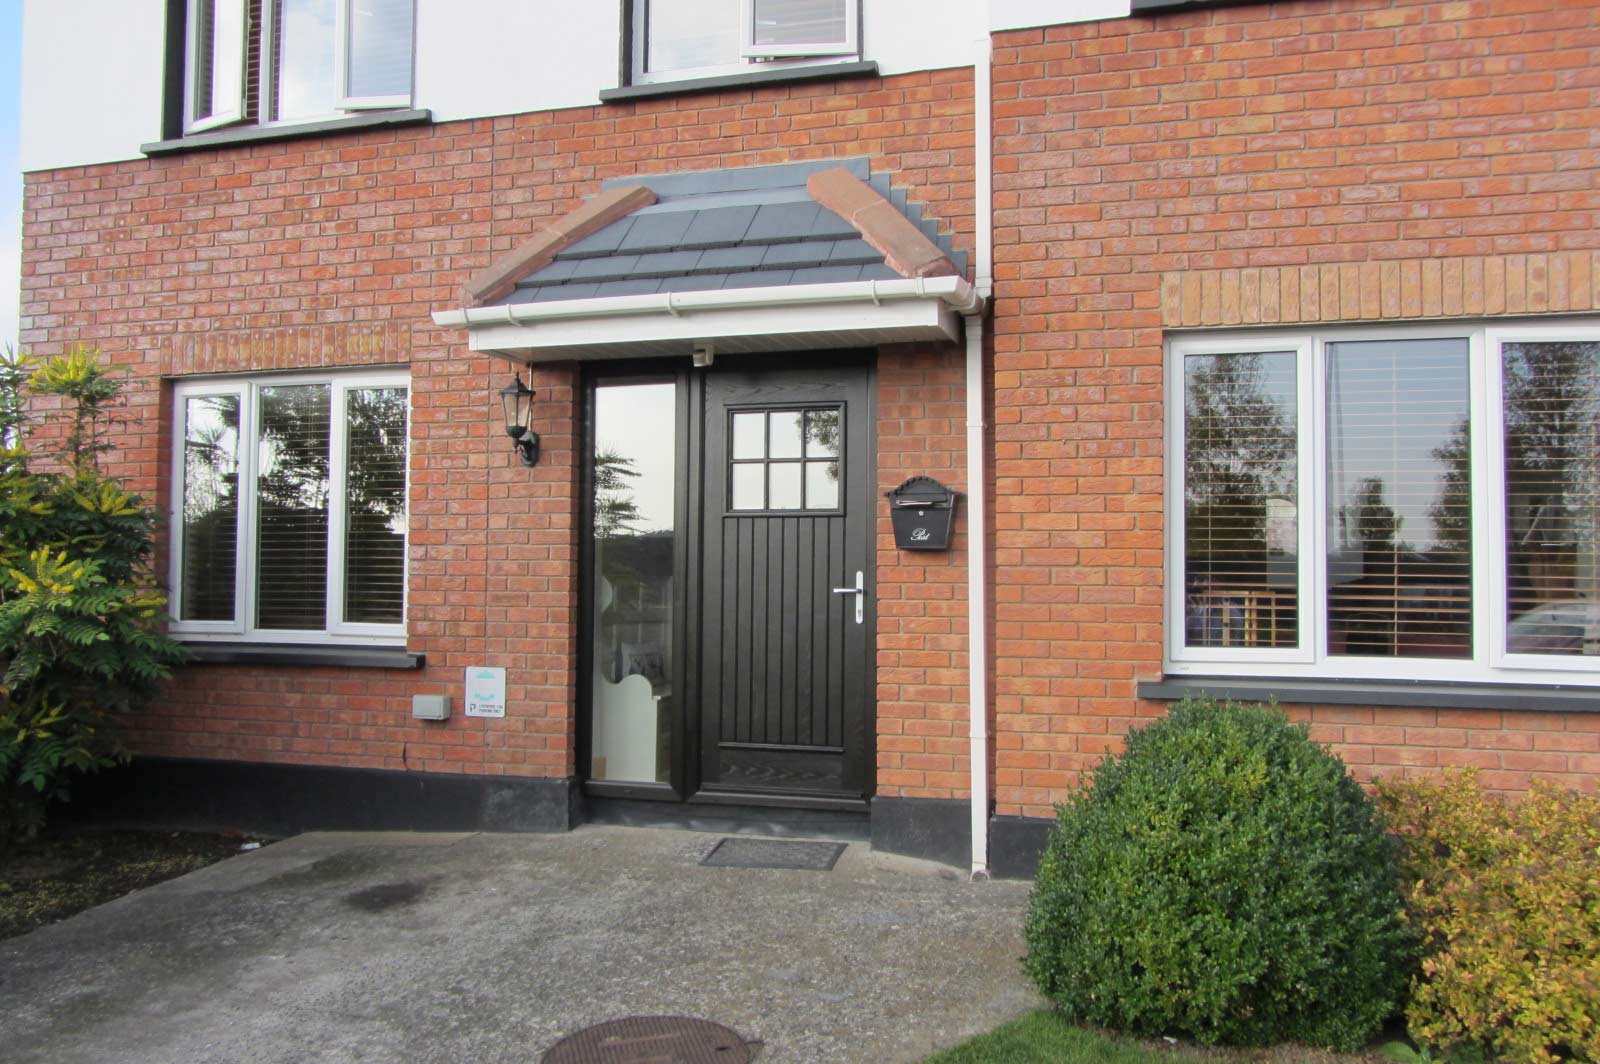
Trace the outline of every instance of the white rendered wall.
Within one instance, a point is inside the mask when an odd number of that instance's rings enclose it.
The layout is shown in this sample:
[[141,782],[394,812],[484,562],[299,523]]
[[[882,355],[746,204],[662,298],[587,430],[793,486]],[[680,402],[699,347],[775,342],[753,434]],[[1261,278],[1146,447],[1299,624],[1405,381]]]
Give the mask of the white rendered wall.
[[[165,0],[25,0],[20,151],[21,169],[28,171],[140,158],[139,145],[160,139],[165,41]],[[620,12],[619,0],[417,0],[415,105],[443,121],[597,104],[599,91],[618,84]],[[969,66],[982,8],[971,0],[863,0],[863,57],[877,62],[884,74]],[[991,0],[991,25],[996,30],[1128,15],[1129,0]]]
[[23,172],[140,157],[139,144],[160,139],[166,4],[161,0],[25,0],[23,15],[22,77],[19,158]]
[[990,0],[991,30],[996,31],[1125,17],[1130,15],[1130,0]]

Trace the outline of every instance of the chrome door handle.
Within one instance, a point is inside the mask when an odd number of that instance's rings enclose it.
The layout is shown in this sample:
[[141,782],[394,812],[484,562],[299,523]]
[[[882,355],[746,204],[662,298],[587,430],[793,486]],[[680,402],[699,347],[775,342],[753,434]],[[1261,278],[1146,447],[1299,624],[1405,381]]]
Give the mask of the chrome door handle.
[[863,571],[858,570],[855,575],[855,585],[851,587],[838,587],[831,589],[833,594],[850,594],[855,596],[855,623],[860,624],[864,623],[864,608],[865,596],[864,575]]

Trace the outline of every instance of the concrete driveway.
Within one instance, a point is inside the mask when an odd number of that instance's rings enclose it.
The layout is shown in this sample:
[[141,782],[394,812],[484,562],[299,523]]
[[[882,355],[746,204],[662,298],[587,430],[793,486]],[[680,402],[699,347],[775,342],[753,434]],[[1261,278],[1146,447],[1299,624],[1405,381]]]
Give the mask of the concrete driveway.
[[951,869],[849,846],[832,872],[702,867],[698,863],[720,836],[596,825],[562,835],[308,834],[248,853],[0,945],[0,1056],[9,1062],[336,1061],[535,1062],[558,1038],[595,1022],[633,1014],[677,1014],[715,1020],[765,1044],[761,1062],[910,1061],[1012,1017],[1037,1002],[1018,966],[1025,883],[969,883]]

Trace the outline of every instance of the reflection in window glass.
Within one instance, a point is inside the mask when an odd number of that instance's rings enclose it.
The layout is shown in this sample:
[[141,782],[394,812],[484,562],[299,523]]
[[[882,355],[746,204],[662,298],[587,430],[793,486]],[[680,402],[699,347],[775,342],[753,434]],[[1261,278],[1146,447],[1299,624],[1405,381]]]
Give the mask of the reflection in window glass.
[[1506,475],[1507,652],[1515,654],[1600,655],[1600,342],[1569,342],[1507,343],[1502,346]]
[[769,414],[769,441],[768,458],[797,458],[801,456],[801,411],[774,411]]
[[[839,407],[803,410],[773,410],[732,414],[731,479],[731,509],[738,511],[781,510],[835,510],[840,504],[840,463],[836,460],[840,452],[840,411]],[[801,462],[802,456],[813,460]]]
[[752,0],[754,10],[753,43],[759,46],[799,45],[842,42],[847,39],[846,11],[845,0]]
[[738,459],[757,459],[765,457],[765,414],[758,413],[735,413],[732,418],[733,428],[733,458]]
[[802,508],[802,467],[800,462],[776,462],[769,465],[768,508],[774,510],[793,510]]
[[336,0],[276,0],[273,11],[271,51],[273,62],[274,118],[282,120],[330,115],[335,112],[337,103],[334,72],[336,19]]
[[1470,466],[1467,341],[1452,339],[1330,343],[1327,348],[1328,546],[1328,654],[1461,659],[1472,656]]
[[257,488],[257,628],[269,629],[321,630],[326,627],[329,497],[330,385],[324,384],[261,387]]
[[344,594],[344,622],[351,623],[399,624],[403,622],[407,520],[406,475],[407,390],[403,387],[353,388],[347,394],[347,441]]
[[196,396],[185,401],[182,502],[181,620],[199,621],[234,621],[238,521],[239,397],[235,395]]
[[194,12],[195,62],[193,86],[192,118],[197,121],[234,110],[239,106],[243,75],[244,8],[237,0],[200,0]]
[[349,3],[347,41],[347,93],[356,97],[406,96],[411,92],[413,0],[340,0]]
[[741,61],[739,44],[740,0],[650,0],[647,9],[647,43],[645,69],[650,73],[736,63]]
[[1184,505],[1186,598],[1185,645],[1195,647],[1295,647],[1298,642],[1298,460],[1295,352],[1185,357]]
[[672,639],[676,527],[676,402],[673,382],[600,384],[595,388],[593,469],[592,738],[589,770],[591,779],[636,782],[667,782],[674,688]]
[[812,461],[806,463],[805,505],[807,509],[837,509],[839,505],[839,463],[835,461]]

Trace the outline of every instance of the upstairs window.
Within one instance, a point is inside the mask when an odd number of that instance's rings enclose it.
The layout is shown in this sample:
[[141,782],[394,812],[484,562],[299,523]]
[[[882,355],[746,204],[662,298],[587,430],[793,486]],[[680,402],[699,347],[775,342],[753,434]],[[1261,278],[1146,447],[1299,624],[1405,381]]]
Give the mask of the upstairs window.
[[1172,673],[1286,676],[1387,680],[1568,682],[1600,671],[1600,321],[1187,335],[1169,343],[1168,668]]
[[192,133],[240,122],[288,123],[330,118],[352,110],[409,106],[412,92],[414,0],[193,0],[188,11],[185,130]]
[[753,64],[779,63],[805,65],[859,57],[859,0],[635,0],[633,7],[633,82],[640,83],[742,73],[755,68]]

